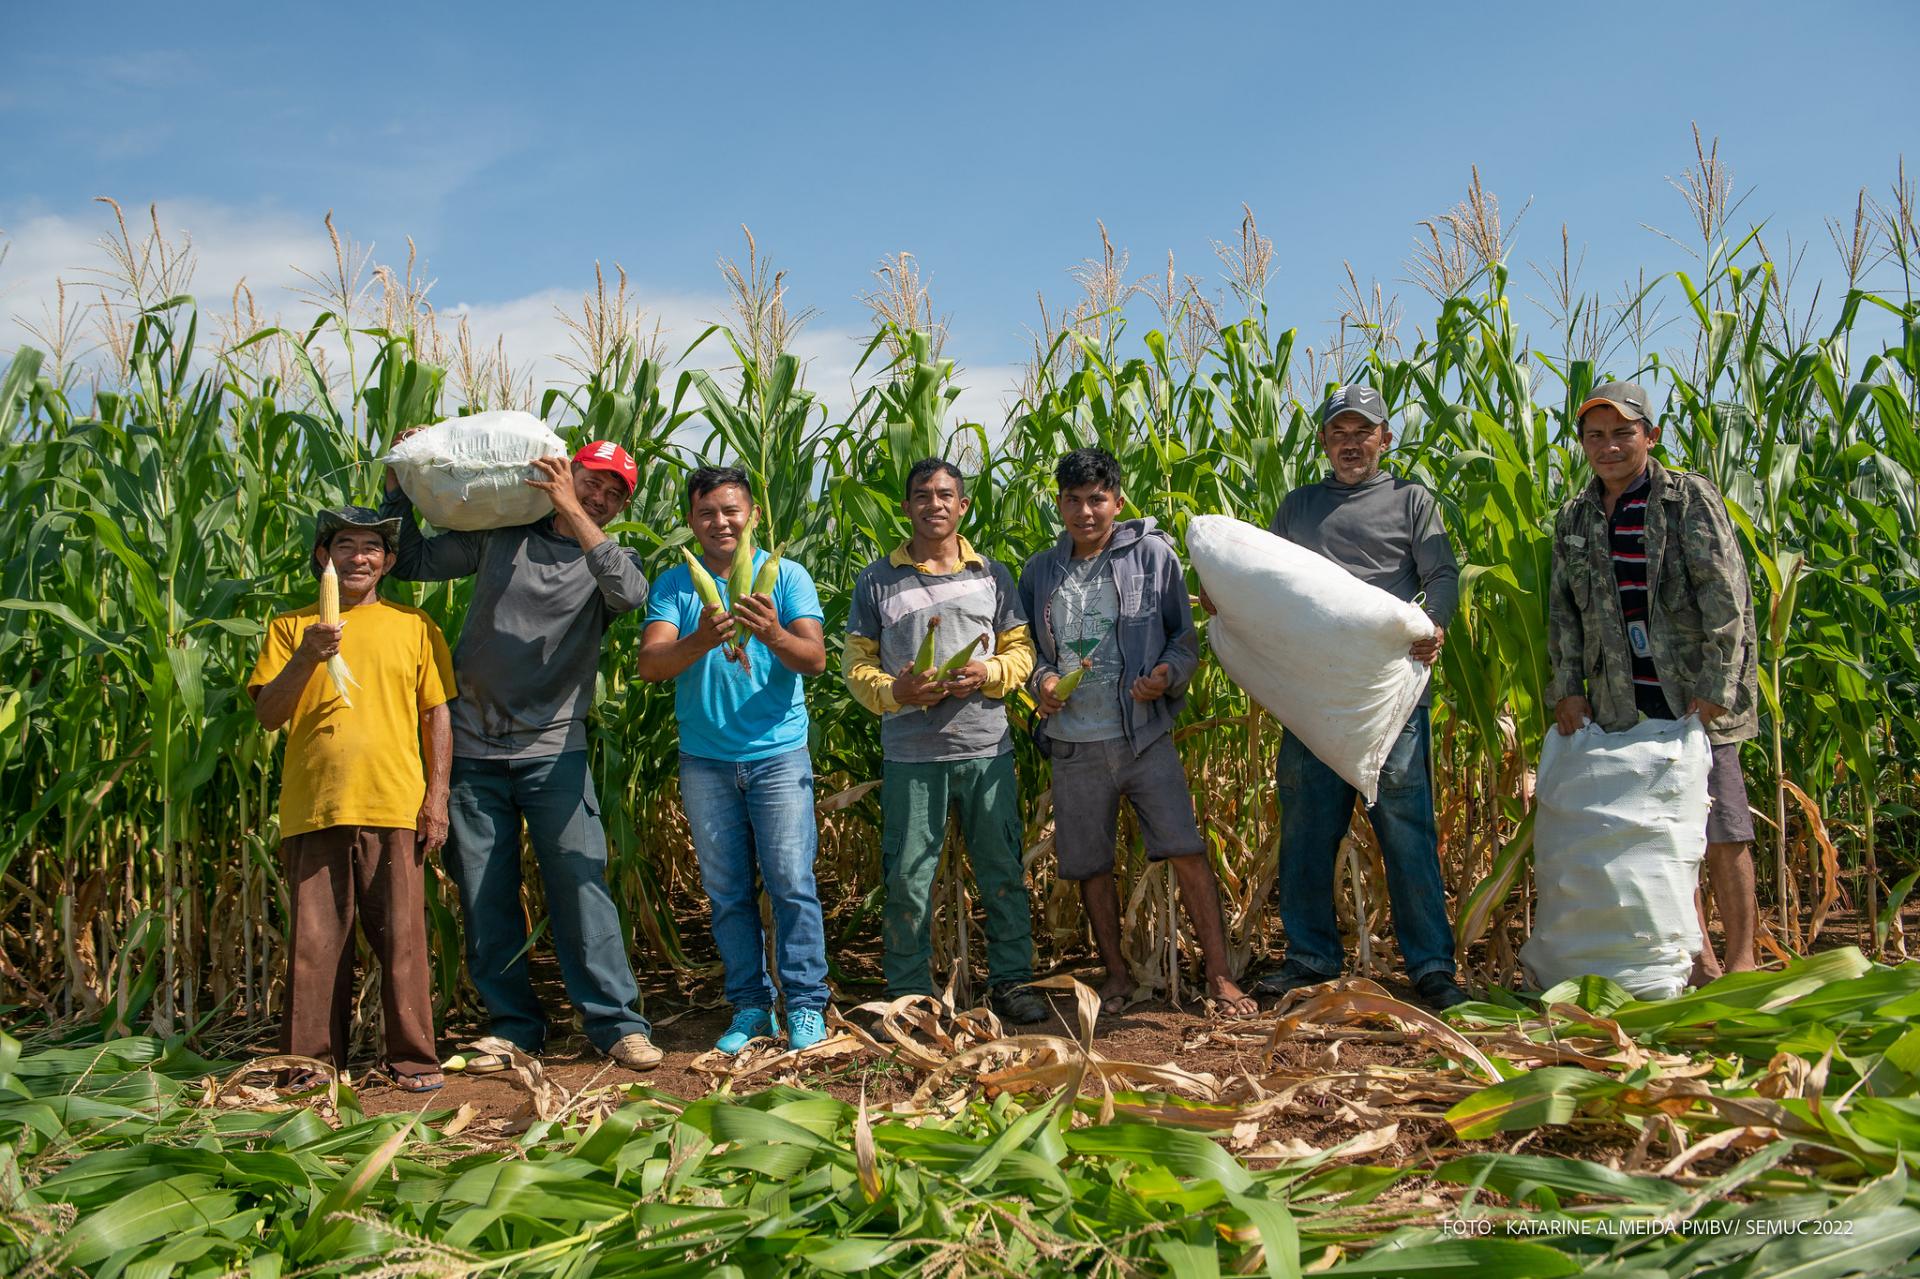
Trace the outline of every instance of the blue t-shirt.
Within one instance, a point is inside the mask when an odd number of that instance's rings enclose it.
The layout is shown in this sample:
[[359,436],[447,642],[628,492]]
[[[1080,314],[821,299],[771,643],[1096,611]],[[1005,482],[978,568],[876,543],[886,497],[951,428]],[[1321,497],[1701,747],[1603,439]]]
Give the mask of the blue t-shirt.
[[[747,638],[751,672],[745,671],[720,648],[705,653],[675,679],[675,706],[684,754],[727,762],[744,762],[771,757],[807,746],[809,723],[801,677],[781,663],[757,638]],[[684,561],[655,580],[645,622],[668,621],[685,637],[698,629],[702,607]],[[790,559],[782,559],[772,597],[783,626],[805,617],[825,621],[815,586],[806,569]],[[723,575],[714,575],[724,606],[731,603]],[[755,556],[755,572],[768,553],[760,549]]]

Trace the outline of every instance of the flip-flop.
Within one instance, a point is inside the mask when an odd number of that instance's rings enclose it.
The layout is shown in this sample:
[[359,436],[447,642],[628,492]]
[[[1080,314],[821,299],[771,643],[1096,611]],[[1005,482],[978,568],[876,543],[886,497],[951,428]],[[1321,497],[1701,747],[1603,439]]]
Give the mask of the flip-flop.
[[1124,1013],[1131,1001],[1131,993],[1108,995],[1100,1000],[1100,1011],[1103,1015],[1116,1016]]
[[428,1071],[410,1075],[403,1074],[390,1070],[386,1072],[396,1088],[409,1093],[426,1093],[439,1090],[444,1087],[444,1075],[439,1071]]

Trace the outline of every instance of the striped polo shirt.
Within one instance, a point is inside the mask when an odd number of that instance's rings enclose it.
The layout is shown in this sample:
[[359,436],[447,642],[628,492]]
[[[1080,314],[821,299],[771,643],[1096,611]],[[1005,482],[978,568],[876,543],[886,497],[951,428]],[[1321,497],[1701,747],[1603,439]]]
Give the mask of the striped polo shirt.
[[1644,471],[1638,480],[1618,499],[1608,521],[1611,558],[1631,660],[1636,703],[1643,716],[1667,720],[1673,717],[1652,658],[1650,625],[1649,569],[1646,541],[1646,514],[1651,485],[1650,474]]

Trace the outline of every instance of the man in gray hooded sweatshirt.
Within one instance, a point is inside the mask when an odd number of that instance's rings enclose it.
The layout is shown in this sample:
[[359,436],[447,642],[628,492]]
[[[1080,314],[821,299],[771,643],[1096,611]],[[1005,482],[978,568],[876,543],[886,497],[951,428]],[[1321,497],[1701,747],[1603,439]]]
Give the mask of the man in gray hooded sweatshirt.
[[[1114,868],[1119,802],[1129,800],[1150,859],[1171,862],[1203,953],[1209,996],[1234,1016],[1253,1014],[1258,1006],[1235,984],[1229,962],[1217,885],[1195,817],[1189,785],[1170,733],[1199,660],[1184,571],[1171,539],[1149,518],[1118,521],[1124,503],[1120,465],[1105,449],[1083,448],[1064,456],[1056,466],[1057,502],[1065,530],[1055,546],[1032,557],[1023,570],[1019,591],[1038,654],[1029,683],[1043,718],[1036,739],[1052,762],[1056,853],[1061,877],[1077,881],[1107,976],[1099,991],[1105,1012],[1123,1011],[1135,986],[1124,955]],[[1059,696],[1060,682],[1075,670],[1082,671],[1066,697]]]

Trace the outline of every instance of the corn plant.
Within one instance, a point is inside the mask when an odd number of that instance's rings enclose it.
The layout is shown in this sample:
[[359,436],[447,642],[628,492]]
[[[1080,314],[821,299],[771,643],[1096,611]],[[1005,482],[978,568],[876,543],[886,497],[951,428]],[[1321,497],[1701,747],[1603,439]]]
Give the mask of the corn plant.
[[[1382,389],[1399,429],[1389,464],[1435,489],[1463,564],[1465,598],[1438,675],[1435,751],[1444,860],[1463,952],[1480,978],[1511,981],[1527,918],[1532,763],[1545,730],[1544,598],[1551,515],[1586,480],[1572,413],[1597,380],[1636,376],[1671,398],[1663,456],[1715,479],[1748,546],[1761,626],[1764,734],[1745,759],[1761,822],[1765,943],[1776,960],[1815,945],[1840,911],[1857,913],[1891,954],[1905,945],[1899,912],[1920,870],[1915,805],[1920,438],[1912,412],[1920,342],[1911,202],[1899,194],[1874,233],[1884,290],[1853,284],[1824,329],[1789,338],[1760,237],[1719,233],[1691,271],[1636,284],[1634,299],[1679,297],[1677,356],[1580,337],[1570,320],[1540,349],[1518,319],[1500,235],[1473,233],[1483,260],[1441,263],[1431,322],[1403,343],[1389,307],[1356,285],[1354,321],[1317,353],[1269,312],[1258,291],[1270,264],[1248,222],[1234,279],[1246,314],[1226,324],[1191,290],[1157,289],[1158,327],[1139,326],[1112,246],[1082,274],[1089,297],[1041,337],[1024,396],[1003,422],[960,422],[952,410],[966,376],[913,321],[880,325],[861,365],[868,384],[847,414],[831,413],[788,346],[798,320],[758,256],[732,277],[740,315],[702,335],[679,371],[602,279],[578,320],[577,381],[546,390],[536,405],[572,443],[612,437],[642,460],[640,488],[615,531],[662,572],[684,544],[684,473],[701,464],[740,464],[761,493],[768,530],[818,581],[830,634],[842,631],[854,574],[904,536],[900,486],[918,456],[950,455],[966,470],[976,507],[964,532],[981,551],[1014,567],[1058,536],[1050,468],[1061,452],[1098,443],[1121,459],[1130,514],[1151,515],[1178,538],[1194,512],[1225,512],[1264,525],[1288,490],[1323,473],[1312,412],[1331,381],[1356,376]],[[439,337],[410,273],[377,272],[373,306],[356,293],[344,248],[338,297],[299,323],[247,324],[212,343],[184,290],[134,281],[97,387],[23,349],[1,375],[0,802],[0,990],[50,1020],[187,1032],[212,1018],[272,1016],[284,944],[275,814],[278,742],[255,725],[243,689],[264,620],[314,598],[303,550],[316,509],[379,494],[378,455],[398,431],[525,394]],[[675,794],[671,699],[630,677],[637,622],[611,632],[590,728],[596,784],[607,805],[612,877],[638,961],[700,980],[708,952],[683,930],[700,884]],[[1177,732],[1242,963],[1277,943],[1268,897],[1281,865],[1270,771],[1281,730],[1206,663]],[[877,729],[832,676],[808,682],[823,811],[820,872],[838,938],[870,932],[879,897]],[[1191,955],[1164,871],[1153,871],[1129,828],[1120,863],[1129,950],[1147,984],[1174,995]],[[1083,926],[1072,890],[1052,874],[1047,768],[1020,733],[1019,761],[1043,963],[1080,954]],[[1342,922],[1362,947],[1385,926],[1383,879],[1365,822],[1356,818]],[[442,1012],[461,1005],[458,921],[437,878],[430,918]],[[943,888],[939,946],[951,970],[965,978],[967,883],[957,866]],[[467,585],[392,586],[457,634]]]

